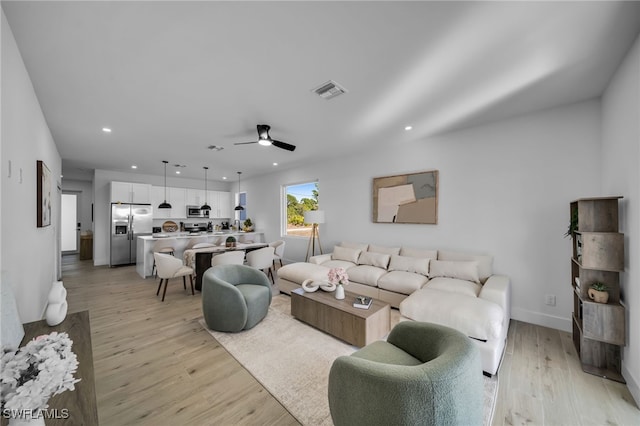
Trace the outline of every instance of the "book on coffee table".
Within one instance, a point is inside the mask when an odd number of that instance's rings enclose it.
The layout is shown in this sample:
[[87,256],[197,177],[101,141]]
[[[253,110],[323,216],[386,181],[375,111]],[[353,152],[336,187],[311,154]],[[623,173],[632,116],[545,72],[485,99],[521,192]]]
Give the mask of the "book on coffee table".
[[354,301],[353,303],[353,307],[363,309],[369,309],[369,306],[370,308],[372,302],[372,298],[371,297],[363,296],[356,296]]

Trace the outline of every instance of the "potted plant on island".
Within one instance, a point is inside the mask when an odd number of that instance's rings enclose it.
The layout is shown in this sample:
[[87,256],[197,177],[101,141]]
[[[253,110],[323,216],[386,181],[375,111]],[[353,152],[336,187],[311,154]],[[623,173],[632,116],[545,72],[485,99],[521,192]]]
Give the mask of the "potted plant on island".
[[247,218],[243,223],[243,229],[245,232],[249,232],[253,231],[253,224],[250,218]]
[[226,247],[230,248],[235,247],[236,247],[236,238],[232,236],[228,236],[226,240]]
[[608,301],[609,295],[608,291],[608,287],[603,283],[599,282],[594,282],[590,287],[588,291],[588,295],[590,299],[597,303],[601,303],[606,304]]

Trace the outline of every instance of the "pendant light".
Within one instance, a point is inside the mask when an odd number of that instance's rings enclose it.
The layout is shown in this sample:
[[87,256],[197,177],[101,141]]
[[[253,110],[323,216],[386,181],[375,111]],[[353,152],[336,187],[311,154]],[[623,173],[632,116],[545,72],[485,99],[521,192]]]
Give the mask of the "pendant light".
[[240,176],[242,172],[239,171],[237,172],[238,176],[238,204],[235,208],[234,210],[239,211],[243,211],[244,209],[244,208],[240,203]]
[[166,168],[168,161],[163,160],[164,166],[164,202],[159,205],[158,208],[161,209],[170,209],[173,207],[166,200],[166,187],[167,189],[166,182]]
[[205,201],[203,205],[202,205],[200,209],[203,211],[207,211],[211,210],[211,208],[207,203],[207,173],[208,167],[206,166],[204,166],[205,174],[205,195],[204,199]]

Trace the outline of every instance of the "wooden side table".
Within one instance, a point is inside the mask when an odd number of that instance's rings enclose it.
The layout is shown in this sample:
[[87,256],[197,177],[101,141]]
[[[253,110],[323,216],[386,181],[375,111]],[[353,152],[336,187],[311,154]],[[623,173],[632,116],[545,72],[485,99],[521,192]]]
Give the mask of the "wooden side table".
[[[48,326],[44,320],[24,324],[25,335],[21,343],[21,347],[25,345],[35,337],[53,332],[66,332],[73,342],[72,351],[76,354],[78,361],[78,368],[73,377],[81,379],[76,385],[73,391],[68,390],[50,399],[48,410],[52,413],[57,413],[59,417],[64,413],[68,413],[68,418],[45,418],[45,422],[47,426],[63,425],[67,426],[76,425],[98,425],[98,419],[96,399],[89,312],[87,311],[68,314],[62,323],[53,327]],[[2,425],[8,425],[8,419],[2,418]]]

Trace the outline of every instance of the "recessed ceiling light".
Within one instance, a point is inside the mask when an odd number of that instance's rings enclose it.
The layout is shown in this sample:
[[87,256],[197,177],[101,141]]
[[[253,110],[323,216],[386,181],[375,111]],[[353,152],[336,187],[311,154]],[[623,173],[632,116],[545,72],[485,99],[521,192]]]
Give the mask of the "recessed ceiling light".
[[132,165],[131,168],[133,169],[137,169],[137,165]]
[[225,176],[221,178],[224,180],[227,180],[227,177]]
[[182,173],[178,170],[174,173],[178,174]]
[[404,127],[405,131],[409,131],[412,130],[412,126],[409,125]]
[[104,127],[103,126],[102,131],[106,133],[111,133],[112,129],[111,131],[111,128]]
[[278,166],[278,164],[279,163],[275,162],[274,161],[273,166]]

